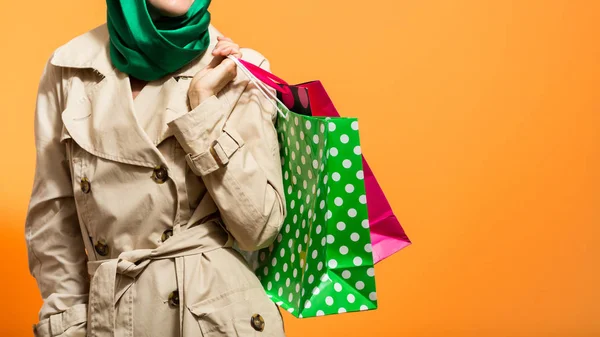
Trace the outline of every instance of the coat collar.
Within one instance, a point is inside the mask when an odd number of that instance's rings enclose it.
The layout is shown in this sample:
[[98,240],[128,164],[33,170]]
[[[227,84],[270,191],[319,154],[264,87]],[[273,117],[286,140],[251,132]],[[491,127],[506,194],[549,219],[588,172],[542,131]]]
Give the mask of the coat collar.
[[[154,126],[161,125],[148,134],[140,124],[135,112],[134,102],[127,93],[130,89],[127,75],[117,70],[110,61],[109,48],[109,37],[106,24],[74,39],[56,51],[51,61],[53,65],[64,68],[85,69],[92,69],[104,76],[91,85],[70,86],[67,103],[62,115],[62,119],[64,127],[61,139],[72,138],[80,147],[97,156],[114,161],[148,167],[168,164],[156,146],[160,141],[169,136],[168,127],[165,122],[146,124]],[[188,112],[186,90],[182,90],[176,78],[181,76],[192,77],[212,60],[212,50],[216,44],[219,33],[212,25],[210,29],[211,41],[208,51],[179,71],[154,82],[165,86],[165,102],[155,109],[168,110],[177,114],[170,113],[167,117]]]
[[[56,50],[51,60],[52,65],[65,68],[93,69],[106,77],[115,75],[120,72],[113,65],[110,58],[109,35],[107,25],[104,24],[88,32],[73,39],[66,44]],[[193,77],[200,70],[208,64],[212,58],[211,52],[217,44],[217,37],[222,35],[212,24],[209,28],[210,42],[208,50],[196,59],[178,71],[167,76],[170,77]]]

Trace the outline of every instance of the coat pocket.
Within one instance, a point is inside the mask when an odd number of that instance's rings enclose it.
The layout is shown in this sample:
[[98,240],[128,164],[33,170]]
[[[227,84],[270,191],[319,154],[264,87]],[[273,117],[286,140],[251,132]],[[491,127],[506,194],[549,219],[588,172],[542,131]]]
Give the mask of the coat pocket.
[[204,337],[257,337],[261,336],[268,337],[285,337],[282,319],[278,308],[267,296],[261,287],[253,288],[235,291],[222,295],[218,297],[197,303],[187,307],[197,319],[201,331]]

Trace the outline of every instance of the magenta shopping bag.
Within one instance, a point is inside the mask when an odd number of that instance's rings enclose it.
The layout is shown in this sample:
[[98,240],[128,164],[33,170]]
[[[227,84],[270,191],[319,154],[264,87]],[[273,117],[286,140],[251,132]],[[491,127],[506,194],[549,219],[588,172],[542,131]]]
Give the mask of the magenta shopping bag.
[[[368,212],[374,261],[376,263],[390,256],[411,244],[411,242],[394,214],[390,205],[367,162],[363,155],[363,167],[366,190]],[[295,85],[290,85],[274,75],[250,63],[240,60],[258,79],[278,91],[278,95],[287,108],[297,113],[316,116],[335,117],[340,116],[327,93],[324,87],[320,81],[313,81]]]

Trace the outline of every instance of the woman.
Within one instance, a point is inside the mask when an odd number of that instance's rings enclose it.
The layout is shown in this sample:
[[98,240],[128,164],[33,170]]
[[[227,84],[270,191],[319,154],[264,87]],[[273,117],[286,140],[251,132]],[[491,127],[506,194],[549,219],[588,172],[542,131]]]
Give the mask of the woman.
[[37,158],[35,180],[26,223],[26,233],[31,273],[36,279],[44,301],[34,333],[41,336],[284,336],[281,315],[241,256],[231,248],[234,239],[242,249],[252,251],[269,245],[277,234],[285,216],[284,198],[273,107],[243,76],[236,76],[235,63],[225,57],[233,54],[268,69],[270,64],[256,51],[241,49],[210,26],[209,0],[107,0],[108,23],[70,41],[55,52],[46,67],[40,83],[35,119]]

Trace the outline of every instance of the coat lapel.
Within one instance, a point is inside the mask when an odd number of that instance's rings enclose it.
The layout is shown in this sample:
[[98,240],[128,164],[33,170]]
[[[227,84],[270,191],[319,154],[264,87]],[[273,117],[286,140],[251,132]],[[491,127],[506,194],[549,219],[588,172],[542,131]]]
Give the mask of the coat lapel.
[[82,148],[96,156],[123,163],[148,167],[167,166],[167,162],[156,146],[171,135],[166,123],[187,112],[187,90],[178,81],[179,77],[190,77],[209,63],[212,57],[210,52],[216,44],[216,36],[220,34],[211,26],[211,44],[208,52],[204,53],[200,58],[169,77],[150,83],[151,87],[146,88],[159,94],[153,104],[138,104],[145,107],[144,111],[138,111],[145,116],[136,115],[136,108],[132,99],[128,76],[112,67],[109,53],[109,38],[107,28],[103,25],[71,41],[57,50],[51,62],[56,66],[73,69],[90,69],[102,76],[95,76],[95,80],[84,81],[82,73],[75,72],[66,80],[70,83],[65,110],[61,113],[64,126],[64,138],[71,138]]

